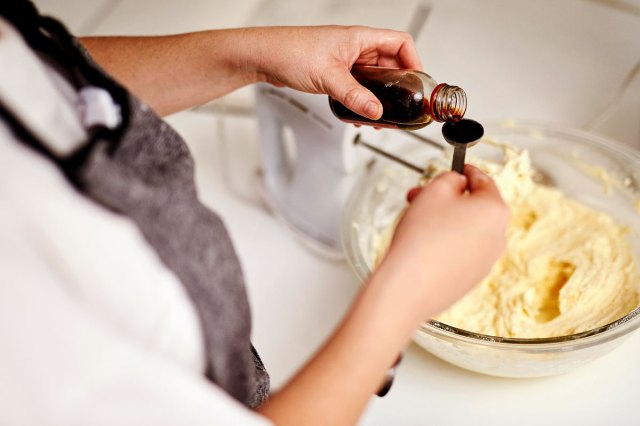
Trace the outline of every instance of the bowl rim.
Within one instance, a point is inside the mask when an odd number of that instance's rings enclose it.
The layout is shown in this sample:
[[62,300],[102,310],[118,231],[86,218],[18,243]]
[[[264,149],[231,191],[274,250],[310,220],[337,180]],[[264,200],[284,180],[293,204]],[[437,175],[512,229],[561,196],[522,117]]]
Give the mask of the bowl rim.
[[[614,340],[631,332],[640,327],[640,305],[624,316],[604,325],[578,333],[562,336],[539,338],[525,338],[501,337],[477,333],[455,327],[433,319],[427,320],[418,327],[416,333],[423,333],[449,340],[464,342],[476,345],[494,346],[514,350],[524,349],[537,352],[544,352],[555,350],[560,346],[565,350],[574,350]],[[593,133],[579,129],[541,122],[509,119],[505,120],[487,122],[485,136],[492,136],[492,132],[506,131],[528,133],[538,131],[550,134],[585,139],[590,143],[606,150],[612,151],[632,158],[640,164],[640,151],[632,149],[618,141]],[[348,224],[348,214],[363,192],[359,190],[366,185],[366,176],[362,176],[355,185],[348,199],[347,206],[343,214],[343,223],[341,235],[343,250],[346,254],[346,258],[352,269],[363,284],[372,272],[362,259],[356,260],[352,259],[348,234],[351,228]],[[356,262],[364,263],[364,267],[368,272],[367,276],[362,276],[359,267]],[[573,344],[567,349],[567,343]],[[371,170],[376,169],[374,164]]]

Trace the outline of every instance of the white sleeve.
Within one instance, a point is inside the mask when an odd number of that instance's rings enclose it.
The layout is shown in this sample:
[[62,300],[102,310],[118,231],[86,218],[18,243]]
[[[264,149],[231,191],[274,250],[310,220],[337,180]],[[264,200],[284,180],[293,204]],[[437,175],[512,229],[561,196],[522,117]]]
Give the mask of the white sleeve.
[[0,228],[0,407],[0,424],[109,426],[118,425],[269,425],[269,421],[247,409],[202,377],[146,349],[141,345],[121,335],[105,321],[90,312],[66,287],[55,270],[56,265],[40,256],[35,246],[29,243],[19,231]]

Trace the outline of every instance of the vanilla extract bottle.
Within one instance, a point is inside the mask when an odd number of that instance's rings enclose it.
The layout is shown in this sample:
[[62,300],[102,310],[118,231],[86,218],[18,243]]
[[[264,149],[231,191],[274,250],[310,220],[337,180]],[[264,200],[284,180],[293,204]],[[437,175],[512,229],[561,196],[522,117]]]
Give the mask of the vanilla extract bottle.
[[380,119],[373,120],[355,113],[334,99],[329,97],[331,109],[334,115],[341,120],[349,123],[379,127],[415,130],[426,126],[432,122],[456,122],[462,119],[466,111],[466,94],[461,88],[443,83],[438,84],[435,80],[422,71],[368,66],[354,66],[351,71],[355,79],[374,94],[381,102],[384,111]]

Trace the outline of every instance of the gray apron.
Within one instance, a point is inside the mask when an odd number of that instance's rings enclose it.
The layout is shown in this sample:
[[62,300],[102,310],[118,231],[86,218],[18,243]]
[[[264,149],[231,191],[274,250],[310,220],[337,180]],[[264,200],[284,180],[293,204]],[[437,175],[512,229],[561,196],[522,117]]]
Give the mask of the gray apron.
[[0,13],[13,24],[33,49],[47,56],[78,90],[88,86],[106,89],[120,108],[122,117],[120,125],[115,128],[96,126],[90,129],[90,139],[70,156],[59,158],[43,144],[0,102],[0,115],[20,140],[56,163],[77,190],[97,203],[134,221],[146,240],[167,267],[174,272],[188,293],[198,313],[205,343],[207,364],[205,375],[237,400],[250,407],[259,406],[268,396],[269,378],[261,361],[250,342],[251,323],[249,307],[241,269],[229,236],[221,219],[199,201],[194,182],[194,161],[182,138],[153,112],[99,69],[86,52],[58,21],[39,15],[30,2],[14,1],[0,2]]

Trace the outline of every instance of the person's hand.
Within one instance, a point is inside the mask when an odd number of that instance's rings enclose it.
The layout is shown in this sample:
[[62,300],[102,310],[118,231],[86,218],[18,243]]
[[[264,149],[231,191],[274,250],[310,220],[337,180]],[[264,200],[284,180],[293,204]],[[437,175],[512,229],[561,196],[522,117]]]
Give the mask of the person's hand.
[[506,228],[508,221],[508,209],[502,200],[495,184],[491,178],[474,166],[465,165],[465,176],[454,172],[444,172],[424,187],[411,190],[408,195],[410,205],[397,227],[389,250],[381,267],[396,268],[414,277],[416,283],[428,283],[432,288],[413,288],[405,291],[413,292],[417,303],[422,295],[423,301],[429,306],[430,314],[435,314],[447,308],[486,276],[495,262],[504,252],[506,245]]
[[125,86],[160,114],[166,115],[201,104],[222,96],[240,87],[260,81],[267,81],[278,86],[286,86],[305,92],[329,95],[357,113],[376,120],[382,115],[382,106],[374,95],[358,83],[350,74],[352,65],[374,65],[399,68],[422,69],[413,41],[409,35],[399,31],[375,29],[366,27],[318,26],[314,27],[267,27],[214,30],[158,37],[83,37],[82,42],[96,61]]
[[255,65],[260,78],[278,86],[284,85],[304,92],[327,94],[358,114],[374,119],[381,118],[382,106],[377,98],[352,77],[350,70],[353,65],[371,65],[422,70],[422,66],[413,41],[410,35],[403,32],[362,27],[321,26],[319,27],[289,27],[255,28],[247,30],[247,39],[252,47],[250,56]]

